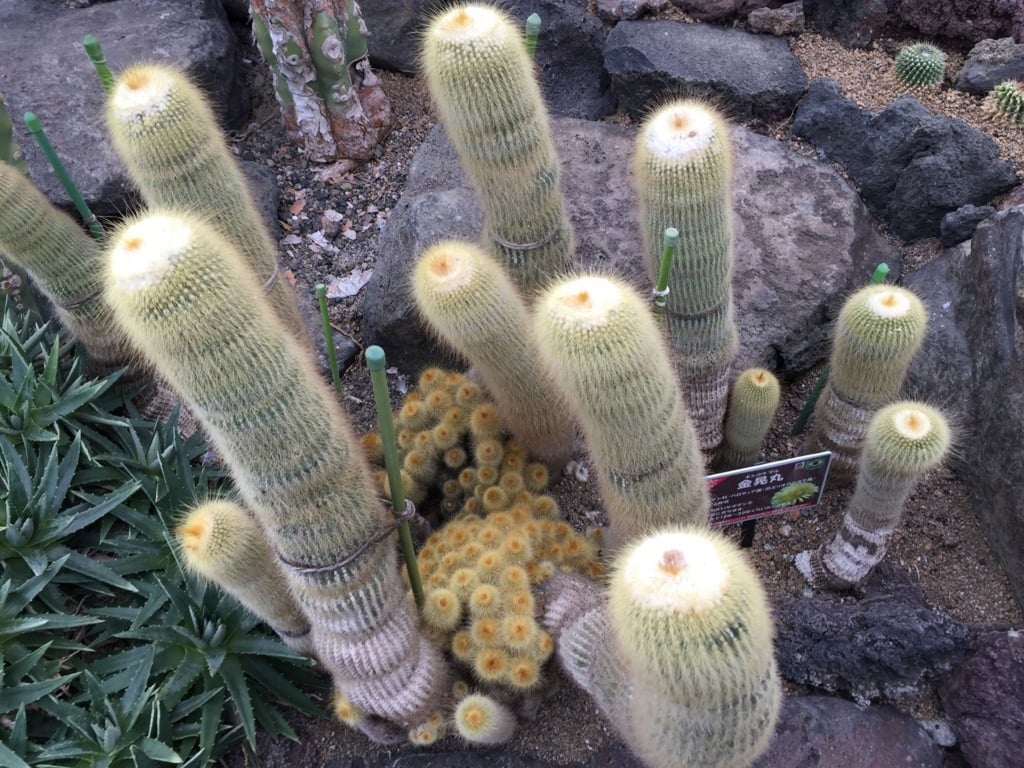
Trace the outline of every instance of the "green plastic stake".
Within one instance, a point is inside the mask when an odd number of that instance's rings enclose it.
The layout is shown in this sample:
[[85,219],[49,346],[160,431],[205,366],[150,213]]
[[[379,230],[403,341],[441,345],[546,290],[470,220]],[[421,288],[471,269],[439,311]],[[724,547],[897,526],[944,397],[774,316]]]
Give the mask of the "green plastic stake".
[[541,18],[537,13],[533,13],[526,19],[525,30],[525,41],[528,52],[531,57],[534,57],[537,45],[537,41],[542,23]]
[[326,286],[319,282],[315,287],[315,293],[318,303],[326,345],[328,361],[334,388],[337,394],[341,394],[342,387],[335,346],[333,342],[333,333],[330,322],[326,294]]
[[33,112],[25,112],[24,120],[29,130],[47,158],[83,220],[86,224],[94,238],[102,242],[105,236],[103,228],[96,217],[91,211],[75,185],[44,131],[39,120]]
[[18,144],[13,139],[13,123],[5,107],[3,94],[0,94],[0,160],[14,167],[23,174],[28,175],[28,168]]
[[[378,420],[384,450],[386,470],[388,476],[392,502],[396,513],[404,512],[406,502],[400,472],[396,441],[386,378],[386,360],[384,350],[375,344],[366,349],[365,356],[370,373]],[[404,520],[399,525],[400,542],[406,564],[410,585],[418,608],[422,608],[424,599],[423,589],[408,521]]]
[[668,282],[672,264],[679,240],[679,230],[673,227],[665,228],[663,236],[663,251],[657,283],[653,292],[654,302],[654,314],[659,317],[663,315],[667,302],[669,291]]
[[115,79],[110,70],[105,59],[101,46],[97,38],[93,35],[89,34],[84,37],[82,43],[93,65],[102,86],[105,92],[109,93],[113,90],[115,83]]
[[[792,436],[799,435],[805,427],[827,381],[830,371],[830,366],[827,362],[810,393],[791,431]],[[876,267],[871,278],[871,284],[884,284],[890,270],[888,264],[883,262]]]

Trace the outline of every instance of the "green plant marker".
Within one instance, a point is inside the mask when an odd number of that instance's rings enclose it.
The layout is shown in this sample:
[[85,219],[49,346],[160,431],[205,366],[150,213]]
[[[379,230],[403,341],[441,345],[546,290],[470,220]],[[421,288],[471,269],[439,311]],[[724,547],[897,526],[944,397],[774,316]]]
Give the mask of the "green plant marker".
[[[810,393],[791,431],[794,436],[802,433],[826,383],[830,372],[830,366],[827,362]],[[881,284],[885,282],[890,270],[888,264],[883,262],[875,268],[870,283],[875,284]]]
[[319,282],[315,287],[315,293],[318,303],[326,345],[328,361],[335,393],[341,394],[342,388],[335,347],[333,341],[333,333],[330,323],[326,295],[326,286]]
[[93,35],[89,34],[84,37],[82,43],[95,69],[100,82],[106,93],[110,93],[114,87],[115,79],[110,70],[105,59],[101,46],[97,38]]
[[654,292],[654,315],[662,316],[666,306],[669,289],[669,279],[672,263],[677,247],[679,239],[679,230],[673,227],[665,228],[663,239],[663,252],[656,286]]
[[537,42],[542,22],[541,18],[537,13],[533,13],[526,19],[525,32],[525,40],[527,51],[532,59],[535,55]]
[[24,120],[29,130],[47,158],[83,220],[96,240],[103,242],[105,235],[103,228],[84,200],[74,183],[45,133],[37,116],[31,112],[25,112]]
[[[381,436],[384,448],[385,462],[394,509],[399,513],[404,511],[405,499],[396,447],[396,441],[386,380],[386,358],[383,349],[375,344],[366,349],[365,356],[370,373]],[[404,520],[399,526],[400,541],[411,586],[417,607],[422,609],[424,598],[421,580],[408,522]]]

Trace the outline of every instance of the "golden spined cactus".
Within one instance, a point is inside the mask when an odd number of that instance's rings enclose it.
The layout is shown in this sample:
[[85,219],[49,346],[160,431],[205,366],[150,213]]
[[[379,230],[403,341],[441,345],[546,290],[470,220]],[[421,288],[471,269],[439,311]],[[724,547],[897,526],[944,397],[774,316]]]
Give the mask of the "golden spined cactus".
[[574,428],[560,395],[542,366],[526,306],[512,282],[500,265],[474,244],[446,240],[432,246],[423,253],[415,266],[412,282],[417,307],[429,326],[450,346],[472,363],[484,386],[493,398],[508,431],[522,442],[527,450],[559,473],[573,451]]
[[176,530],[176,538],[188,569],[202,578],[213,583],[235,598],[252,613],[268,624],[288,646],[300,653],[313,654],[310,623],[292,594],[284,574],[259,524],[242,506],[228,499],[206,501],[189,511]]
[[370,474],[344,413],[311,360],[274,312],[257,279],[234,248],[216,230],[189,214],[155,212],[129,222],[113,237],[107,255],[106,296],[120,325],[153,365],[190,404],[225,460],[244,504],[258,520],[285,571],[291,589],[312,626],[314,653],[334,676],[335,687],[373,722],[376,717],[404,731],[426,720],[448,690],[447,668],[439,653],[422,637],[407,599],[390,537],[364,550],[393,520],[373,489]]
[[422,64],[428,88],[442,123],[467,174],[479,194],[485,218],[484,244],[505,268],[526,299],[549,281],[570,269],[574,238],[560,186],[560,169],[532,58],[527,53],[520,27],[503,11],[480,3],[451,6],[433,17],[423,35]]
[[707,524],[710,503],[698,439],[685,405],[664,342],[646,301],[621,280],[598,276],[583,276],[554,283],[537,301],[534,311],[536,334],[546,364],[580,422],[589,454],[597,471],[600,490],[610,524],[606,542],[611,549],[660,526],[674,523]]
[[780,401],[781,391],[778,379],[769,371],[763,368],[750,368],[741,372],[731,387],[722,440],[714,464],[716,471],[723,471],[750,466],[758,462],[762,445]]
[[453,720],[457,731],[462,738],[473,744],[494,745],[505,743],[514,735],[517,725],[515,715],[503,704],[491,697],[481,694],[470,694],[463,698],[456,708]]

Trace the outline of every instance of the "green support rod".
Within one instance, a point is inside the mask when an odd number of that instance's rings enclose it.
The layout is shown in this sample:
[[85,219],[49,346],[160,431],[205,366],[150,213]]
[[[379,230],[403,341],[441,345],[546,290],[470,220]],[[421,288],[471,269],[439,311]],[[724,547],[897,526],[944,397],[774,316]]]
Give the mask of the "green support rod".
[[526,19],[525,32],[525,40],[527,51],[532,59],[535,55],[538,38],[542,22],[541,18],[537,13],[533,13]]
[[669,291],[669,280],[672,264],[679,240],[679,230],[673,227],[665,228],[663,239],[663,252],[656,286],[653,293],[654,297],[654,314],[659,317],[663,315],[667,302],[667,298]]
[[[384,448],[385,460],[392,500],[396,513],[401,513],[405,505],[405,498],[400,471],[401,464],[397,458],[396,441],[390,405],[390,399],[386,379],[386,358],[383,349],[375,344],[366,349],[365,356],[370,373],[381,436]],[[411,588],[418,608],[422,609],[424,597],[415,551],[408,522],[404,520],[399,526],[399,536]]]
[[74,183],[45,133],[37,116],[31,112],[25,112],[24,120],[29,130],[47,158],[83,220],[96,240],[102,242],[105,236],[103,228],[84,200]]
[[100,44],[97,38],[93,35],[89,34],[84,37],[82,43],[94,67],[101,84],[105,92],[109,94],[113,89],[115,83],[115,79],[108,66]]
[[319,308],[326,345],[328,362],[335,392],[340,395],[342,390],[335,346],[333,342],[333,333],[330,323],[326,294],[326,286],[319,282],[315,287],[315,293]]
[[[826,383],[830,372],[830,366],[827,362],[810,393],[790,433],[795,436],[802,433]],[[871,284],[884,284],[890,270],[888,264],[883,262],[876,267],[871,278]]]

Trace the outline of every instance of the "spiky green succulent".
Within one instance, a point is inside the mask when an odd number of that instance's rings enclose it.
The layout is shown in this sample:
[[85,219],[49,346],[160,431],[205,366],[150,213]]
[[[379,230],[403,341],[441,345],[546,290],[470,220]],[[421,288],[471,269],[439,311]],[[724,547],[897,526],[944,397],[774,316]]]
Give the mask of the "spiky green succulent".
[[995,111],[1010,122],[1024,126],[1024,82],[1011,80],[1007,80],[996,85],[989,95],[994,104]]
[[902,84],[911,89],[920,89],[933,87],[941,83],[945,73],[945,55],[942,50],[933,45],[926,43],[916,43],[903,48],[897,56],[894,63],[894,71],[897,78]]

